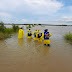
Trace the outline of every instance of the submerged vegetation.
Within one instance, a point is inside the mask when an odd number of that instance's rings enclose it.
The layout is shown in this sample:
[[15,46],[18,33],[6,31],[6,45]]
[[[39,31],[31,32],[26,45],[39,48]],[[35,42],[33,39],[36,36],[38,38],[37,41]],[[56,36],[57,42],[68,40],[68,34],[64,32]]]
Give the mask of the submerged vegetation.
[[29,28],[31,28],[31,25],[29,23]]
[[12,27],[13,28],[7,28],[5,27],[3,22],[0,22],[0,40],[3,39],[10,37],[12,33],[14,33],[18,31],[19,29],[19,27],[14,25],[14,23]]
[[66,33],[65,38],[71,42],[72,42],[72,34],[70,33],[68,34],[67,35]]

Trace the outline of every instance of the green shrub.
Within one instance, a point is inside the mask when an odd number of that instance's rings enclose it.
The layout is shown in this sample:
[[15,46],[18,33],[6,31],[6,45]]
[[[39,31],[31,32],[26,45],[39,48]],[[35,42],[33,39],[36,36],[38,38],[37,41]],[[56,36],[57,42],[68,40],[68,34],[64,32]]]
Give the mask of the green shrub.
[[0,40],[3,39],[4,39],[4,33],[0,32]]
[[3,30],[5,31],[3,32],[10,34],[14,32],[15,31],[11,28],[7,28]]
[[0,39],[4,39],[10,37],[12,33],[17,32],[19,29],[19,27],[14,25],[13,23],[13,28],[6,28],[4,27],[4,23],[2,22],[0,22]]
[[33,24],[36,25],[38,24]]
[[40,25],[42,24],[37,24]]
[[67,40],[72,41],[72,34],[66,34],[65,37]]
[[0,32],[0,40],[3,39],[11,37],[10,36],[10,34],[6,33]]
[[14,33],[15,32],[19,30],[19,27],[14,25],[13,26]]
[[28,29],[30,27],[27,26],[26,28]]
[[31,26],[34,27],[34,25]]
[[3,29],[0,25],[0,32],[4,31],[3,30]]
[[29,23],[29,28],[31,28],[31,25]]
[[4,27],[4,24],[1,20],[0,25],[2,27]]
[[0,22],[0,32],[4,32],[5,26],[4,28],[4,23],[2,22]]

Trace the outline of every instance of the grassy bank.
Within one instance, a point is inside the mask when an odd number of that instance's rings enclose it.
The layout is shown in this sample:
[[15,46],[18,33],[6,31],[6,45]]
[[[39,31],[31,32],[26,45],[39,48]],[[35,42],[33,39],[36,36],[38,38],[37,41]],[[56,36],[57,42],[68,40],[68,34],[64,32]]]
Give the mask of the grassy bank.
[[19,29],[19,27],[14,25],[13,24],[12,28],[5,28],[4,23],[2,21],[0,24],[0,40],[3,39],[10,37],[12,36],[10,35],[18,31]]
[[71,34],[66,34],[65,37],[66,39],[72,42],[72,34],[70,33]]

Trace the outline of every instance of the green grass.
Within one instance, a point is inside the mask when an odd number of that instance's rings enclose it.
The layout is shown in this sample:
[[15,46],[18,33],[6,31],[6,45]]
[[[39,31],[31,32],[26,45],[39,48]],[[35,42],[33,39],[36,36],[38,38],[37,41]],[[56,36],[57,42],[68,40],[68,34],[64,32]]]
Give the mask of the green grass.
[[7,38],[9,38],[11,35],[7,33],[0,32],[0,40]]
[[55,25],[58,26],[68,26],[66,25]]
[[12,34],[14,31],[14,29],[10,28],[6,28],[4,31],[4,33]]
[[13,27],[11,28],[6,28],[4,27],[4,23],[2,21],[0,24],[0,40],[3,39],[11,37],[11,34],[16,33],[19,29],[19,27],[13,24]]
[[0,29],[0,41],[2,39],[9,38],[11,35],[12,34],[17,32],[18,30],[18,28],[14,30],[13,28],[5,28],[2,32]]
[[14,23],[13,25],[13,31],[16,32],[20,29],[19,28],[17,25],[16,27]]
[[72,34],[70,33],[71,34],[66,34],[65,36],[66,40],[68,40],[72,42]]

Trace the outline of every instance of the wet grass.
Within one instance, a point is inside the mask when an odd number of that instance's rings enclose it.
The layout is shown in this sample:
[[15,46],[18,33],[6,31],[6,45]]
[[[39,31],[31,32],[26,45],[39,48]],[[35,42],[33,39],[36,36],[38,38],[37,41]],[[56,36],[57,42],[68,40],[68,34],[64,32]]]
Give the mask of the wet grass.
[[0,32],[0,40],[11,37],[11,35],[7,33]]
[[66,40],[70,41],[71,43],[72,41],[72,34],[70,33],[71,34],[66,34],[65,36]]
[[19,28],[18,26],[13,25],[13,27],[11,28],[6,28],[4,27],[4,23],[2,21],[0,24],[0,40],[3,39],[11,37],[11,34],[18,32]]

